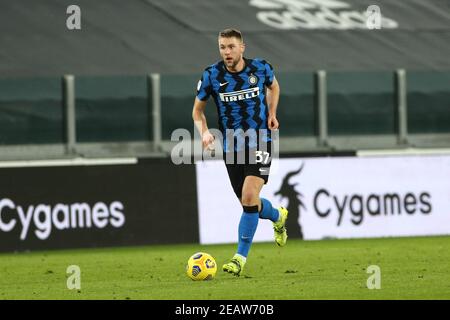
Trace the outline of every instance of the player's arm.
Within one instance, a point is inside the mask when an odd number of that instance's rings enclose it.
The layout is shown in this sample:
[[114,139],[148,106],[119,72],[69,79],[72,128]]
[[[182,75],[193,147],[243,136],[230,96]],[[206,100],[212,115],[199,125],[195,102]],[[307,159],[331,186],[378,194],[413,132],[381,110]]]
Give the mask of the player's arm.
[[192,114],[193,121],[202,138],[202,143],[204,148],[209,147],[213,144],[214,140],[214,136],[210,133],[207,125],[207,121],[204,112],[207,102],[201,100],[196,97],[194,103]]
[[267,100],[269,110],[268,111],[268,126],[270,130],[274,130],[278,129],[279,125],[279,123],[276,117],[278,104],[279,101],[280,89],[277,79],[274,77],[273,81],[270,86],[267,86],[266,98]]

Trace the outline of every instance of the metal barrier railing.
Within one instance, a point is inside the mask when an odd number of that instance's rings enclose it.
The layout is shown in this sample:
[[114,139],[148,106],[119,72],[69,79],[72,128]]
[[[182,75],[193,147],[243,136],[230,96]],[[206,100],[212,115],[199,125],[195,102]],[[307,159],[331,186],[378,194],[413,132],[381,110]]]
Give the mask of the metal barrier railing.
[[[32,145],[0,146],[0,159],[12,159],[57,157],[98,156],[102,157],[117,156],[167,156],[174,143],[163,139],[162,128],[163,124],[162,113],[161,78],[160,74],[155,73],[147,75],[147,101],[149,113],[148,123],[151,124],[152,138],[147,141],[111,142],[86,143],[78,141],[77,136],[76,101],[76,77],[72,75],[64,75],[62,79],[62,89],[64,128],[64,147],[59,144],[39,145]],[[408,128],[408,118],[407,87],[406,70],[399,69],[394,72],[394,92],[396,108],[396,134],[371,135],[371,134],[335,136],[329,134],[328,97],[328,76],[326,70],[319,70],[314,73],[314,88],[316,119],[316,136],[308,136],[283,138],[280,148],[280,153],[287,152],[330,151],[343,150],[417,147],[444,148],[450,148],[450,133],[422,134],[410,134]]]

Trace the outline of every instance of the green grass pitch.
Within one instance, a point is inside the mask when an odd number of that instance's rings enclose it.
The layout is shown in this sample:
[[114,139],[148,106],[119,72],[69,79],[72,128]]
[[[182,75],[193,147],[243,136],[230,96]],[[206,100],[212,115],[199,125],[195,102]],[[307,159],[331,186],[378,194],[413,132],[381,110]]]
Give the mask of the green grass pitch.
[[[191,300],[214,299],[423,299],[450,299],[450,237],[420,237],[416,238],[397,238],[311,241],[289,240],[286,247],[280,249],[273,243],[254,243],[247,263],[245,275],[237,278],[221,271],[221,266],[234,252],[236,245],[176,245],[54,251],[8,254],[0,254],[0,299],[184,299]],[[185,265],[190,255],[198,251],[208,252],[216,259],[218,266],[216,278],[211,281],[192,281],[185,275]],[[68,276],[66,270],[69,265],[79,265],[81,272],[81,290],[69,290],[66,285]],[[366,268],[371,265],[379,265],[381,272],[381,288],[369,290],[366,285],[369,275]]]

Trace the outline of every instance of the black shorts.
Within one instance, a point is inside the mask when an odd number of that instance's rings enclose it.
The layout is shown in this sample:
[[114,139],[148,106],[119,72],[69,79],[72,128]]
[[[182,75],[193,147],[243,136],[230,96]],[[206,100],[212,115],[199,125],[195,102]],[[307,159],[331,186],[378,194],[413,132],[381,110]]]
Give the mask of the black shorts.
[[242,195],[242,190],[245,178],[248,176],[254,176],[262,178],[264,181],[264,185],[268,182],[270,170],[271,160],[271,154],[268,152],[260,152],[256,158],[256,162],[249,163],[247,160],[246,163],[239,163],[236,159],[236,154],[234,154],[234,163],[227,163],[226,159],[226,155],[224,154],[225,163],[230,181],[236,196],[240,199]]

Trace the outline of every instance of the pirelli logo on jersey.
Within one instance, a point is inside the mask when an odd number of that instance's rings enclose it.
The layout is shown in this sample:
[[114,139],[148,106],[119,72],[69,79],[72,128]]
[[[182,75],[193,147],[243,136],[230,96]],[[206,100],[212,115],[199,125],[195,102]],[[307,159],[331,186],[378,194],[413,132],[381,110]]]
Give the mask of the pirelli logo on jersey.
[[255,88],[251,88],[243,90],[224,93],[219,93],[221,101],[224,102],[229,102],[240,101],[253,98],[259,96],[260,90],[259,92],[259,87],[253,87]]

